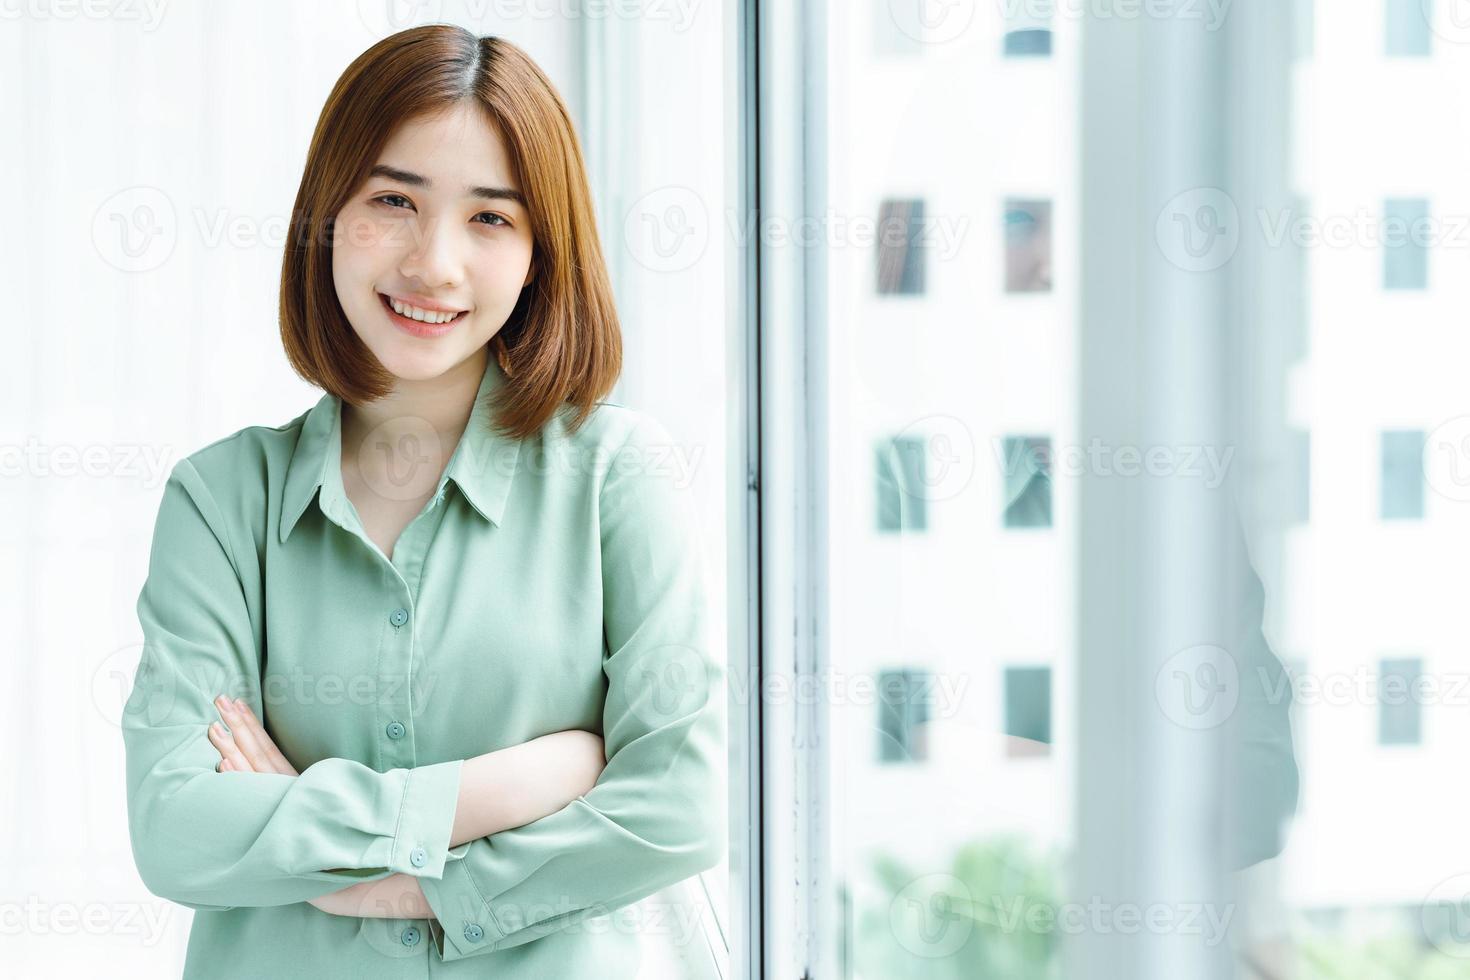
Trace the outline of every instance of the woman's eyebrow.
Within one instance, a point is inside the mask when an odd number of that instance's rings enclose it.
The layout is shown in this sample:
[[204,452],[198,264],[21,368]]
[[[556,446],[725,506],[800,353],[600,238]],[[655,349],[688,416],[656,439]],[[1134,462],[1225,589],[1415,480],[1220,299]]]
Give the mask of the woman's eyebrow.
[[[424,176],[383,164],[374,165],[370,172],[369,177],[383,177],[403,184],[430,189],[433,183]],[[511,200],[526,208],[526,200],[519,190],[508,188],[481,186],[467,186],[466,191],[469,195],[489,200]]]

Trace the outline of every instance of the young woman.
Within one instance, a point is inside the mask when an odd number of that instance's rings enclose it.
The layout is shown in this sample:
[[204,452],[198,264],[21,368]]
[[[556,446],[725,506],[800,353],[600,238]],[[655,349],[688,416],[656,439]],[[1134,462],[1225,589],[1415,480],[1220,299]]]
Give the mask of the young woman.
[[313,408],[281,426],[248,426],[181,459],[166,482],[137,611],[146,643],[123,722],[131,840],[139,872],[150,891],[196,910],[185,965],[186,977],[494,976],[503,980],[634,976],[641,926],[603,917],[724,860],[722,659],[713,656],[702,558],[687,491],[674,480],[668,432],[651,417],[605,399],[620,370],[620,338],[578,143],[564,104],[539,68],[515,45],[448,26],[424,26],[387,37],[358,58],[338,80],[319,118],[294,208],[281,285],[281,335],[294,370],[326,392]]

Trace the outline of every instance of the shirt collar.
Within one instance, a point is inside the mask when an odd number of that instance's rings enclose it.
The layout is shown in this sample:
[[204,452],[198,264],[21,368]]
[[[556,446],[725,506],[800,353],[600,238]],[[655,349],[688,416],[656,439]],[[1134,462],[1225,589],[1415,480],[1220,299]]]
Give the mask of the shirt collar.
[[[492,351],[486,358],[486,366],[476,393],[468,424],[439,481],[435,496],[442,496],[447,482],[453,481],[479,515],[500,527],[518,461],[521,440],[508,437],[491,428],[493,398],[506,382],[504,373]],[[320,507],[326,515],[345,525],[349,506],[341,476],[341,397],[326,392],[306,415],[286,472],[278,540],[284,543],[320,487]]]

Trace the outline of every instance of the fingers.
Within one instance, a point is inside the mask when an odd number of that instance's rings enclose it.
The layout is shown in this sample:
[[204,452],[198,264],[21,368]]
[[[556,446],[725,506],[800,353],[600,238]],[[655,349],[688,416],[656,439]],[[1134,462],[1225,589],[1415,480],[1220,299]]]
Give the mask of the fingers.
[[291,775],[298,775],[267,734],[253,712],[241,702],[220,696],[214,702],[231,731],[226,737],[236,749],[239,758],[227,756],[234,768],[257,772],[273,772]]
[[220,753],[222,758],[218,771],[254,771],[242,753],[230,734],[226,732],[220,723],[212,722],[208,729],[209,740]]
[[242,701],[237,701],[236,706],[255,738],[262,747],[266,757],[276,771],[292,775],[299,775],[265,730],[263,724],[255,715],[250,706]]

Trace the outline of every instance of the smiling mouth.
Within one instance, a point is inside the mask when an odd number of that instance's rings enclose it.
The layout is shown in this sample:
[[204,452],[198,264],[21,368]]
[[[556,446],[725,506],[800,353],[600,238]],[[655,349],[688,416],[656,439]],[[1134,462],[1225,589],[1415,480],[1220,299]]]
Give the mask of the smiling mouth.
[[[455,323],[466,316],[468,311],[463,310],[455,313],[447,319],[439,319],[445,314],[440,311],[420,310],[430,318],[421,319],[411,314],[409,305],[400,303],[406,312],[401,313],[394,309],[393,301],[387,294],[377,293],[380,303],[389,314],[405,322],[426,327],[446,327]],[[420,308],[411,308],[416,310]]]

